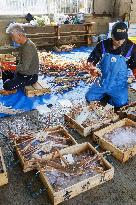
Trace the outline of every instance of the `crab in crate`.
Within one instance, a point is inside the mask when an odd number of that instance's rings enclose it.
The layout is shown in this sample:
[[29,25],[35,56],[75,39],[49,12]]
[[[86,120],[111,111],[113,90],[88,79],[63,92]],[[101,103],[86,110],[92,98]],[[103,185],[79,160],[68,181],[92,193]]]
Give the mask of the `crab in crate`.
[[109,152],[101,153],[95,153],[95,155],[92,151],[88,150],[83,151],[75,154],[70,154],[72,153],[62,155],[59,150],[55,150],[50,160],[46,160],[42,159],[42,160],[37,162],[38,164],[38,169],[48,177],[49,182],[53,188],[56,192],[66,188],[75,184],[87,178],[92,177],[98,174],[104,175],[104,173],[107,169],[104,164],[102,160],[102,158],[105,154],[109,154]]
[[127,115],[131,115],[136,116],[136,102],[133,102],[128,105],[121,108],[120,112],[126,113]]
[[73,113],[74,115],[74,117],[76,121],[77,122],[82,125],[84,126],[82,127],[87,127],[94,124],[99,122],[103,122],[104,119],[110,118],[113,113],[113,108],[109,107],[109,109],[107,105],[107,107],[103,107],[99,102],[93,102],[95,103],[91,103],[88,107],[81,107],[76,110],[76,108]]
[[64,201],[74,197],[88,190],[112,179],[114,175],[114,169],[112,165],[103,157],[105,154],[109,154],[109,152],[103,153],[99,153],[91,144],[87,143],[77,144],[60,150],[56,150],[51,154],[47,156],[40,160],[37,160],[37,168],[40,174],[40,177],[44,185],[48,192],[53,204],[55,205],[59,204]]
[[127,114],[131,114],[136,115],[136,106],[134,107],[130,107],[125,110],[125,111]]
[[97,102],[93,102],[88,105],[80,105],[72,108],[70,112],[65,114],[64,117],[69,126],[77,130],[77,132],[83,136],[87,136],[88,135],[93,131],[98,129],[101,127],[113,122],[117,121],[119,117],[118,116],[115,112],[114,114],[114,107],[110,106],[112,105],[107,104],[105,107],[100,104],[102,103]]
[[17,150],[17,152],[21,159],[24,167],[24,171],[28,169],[34,169],[35,165],[35,161],[38,159],[40,159],[54,151],[55,148],[60,149],[65,148],[71,145],[76,144],[76,142],[67,132],[63,127],[59,126],[58,127],[41,130],[34,133],[34,132],[29,133],[24,135],[18,136],[11,134],[10,135],[14,142]]

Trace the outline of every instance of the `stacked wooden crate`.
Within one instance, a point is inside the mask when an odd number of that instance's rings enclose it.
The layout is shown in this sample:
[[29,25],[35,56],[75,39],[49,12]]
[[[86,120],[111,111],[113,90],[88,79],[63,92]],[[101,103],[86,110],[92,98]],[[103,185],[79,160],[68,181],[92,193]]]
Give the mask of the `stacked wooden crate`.
[[89,44],[91,43],[91,39],[90,37],[92,34],[92,29],[91,31],[92,25],[92,24],[88,23],[90,24],[76,24],[78,25],[70,24],[63,24],[59,26],[57,25],[53,25],[55,26],[48,25],[44,27],[25,27],[25,31],[27,35],[27,37],[31,39],[37,46],[49,46],[73,43],[85,43]]
[[[46,134],[52,135],[53,133],[54,138],[57,138],[57,133],[63,134],[65,140],[69,140],[70,145],[65,148],[60,149],[54,148],[50,153],[39,156],[35,161],[34,156],[30,158],[30,153],[32,149],[32,145],[35,144],[33,135],[29,133],[23,136],[18,136],[10,132],[10,136],[13,140],[15,144],[16,150],[20,160],[23,167],[24,172],[31,171],[29,170],[36,169],[39,171],[41,179],[48,193],[53,204],[56,205],[62,202],[70,199],[90,189],[106,182],[112,179],[114,175],[114,167],[104,158],[104,154],[97,151],[92,145],[88,143],[78,144],[71,135],[67,132],[65,128],[61,126],[56,127],[43,130],[41,130],[45,132],[45,136],[39,132],[39,137],[43,142],[41,143],[45,144],[48,140]],[[23,153],[28,148],[30,160],[25,160]],[[58,184],[52,180],[58,180],[58,175],[60,174],[61,181],[58,181]],[[61,184],[62,180],[67,180],[67,183]],[[54,174],[53,178],[49,177]],[[31,146],[28,147],[29,142]],[[62,139],[62,136],[59,137]]]
[[[125,162],[135,155],[136,155],[136,122],[134,122],[136,118],[135,111],[136,103],[134,102],[129,105],[124,107],[120,112],[119,114],[121,118],[125,119],[121,120],[118,118],[120,117],[115,114],[110,112],[108,115],[108,118],[103,116],[103,111],[101,109],[102,107],[99,109],[99,103],[97,107],[96,105],[98,104],[92,103],[87,107],[84,108],[85,112],[84,113],[83,108],[79,107],[76,109],[65,115],[65,120],[68,122],[69,126],[77,130],[77,132],[83,136],[92,136],[91,134],[93,133],[93,139],[96,142],[103,148],[106,150],[110,151],[112,155],[122,162]],[[118,137],[118,141],[122,143],[121,145],[116,142],[115,144],[113,143],[116,139],[116,137]],[[94,120],[94,123],[92,123],[92,119],[94,119],[90,117],[94,116],[98,117]],[[109,138],[112,138],[108,140],[108,137],[104,137],[104,136],[109,133]],[[124,117],[129,117],[129,118],[134,120],[134,121],[130,120],[126,118],[126,120]],[[88,114],[91,110],[91,116]],[[122,137],[125,141],[120,141],[122,140]],[[122,136],[122,132],[124,133],[123,137]],[[112,133],[114,135],[111,137]],[[118,130],[118,133],[115,132]],[[87,117],[89,117],[88,119],[87,121]],[[102,128],[102,126],[104,127],[106,128]],[[127,112],[128,109],[128,114]],[[79,119],[80,116],[80,121]],[[100,118],[100,123],[99,121]],[[107,125],[110,124],[109,126]],[[114,138],[113,140],[112,137]]]
[[0,186],[4,185],[8,183],[8,180],[6,168],[3,157],[1,147],[0,149]]
[[[102,153],[98,152],[92,145],[87,142],[82,144],[78,144],[73,137],[69,134],[65,128],[61,126],[48,128],[37,132],[37,138],[35,134],[27,132],[25,136],[18,136],[12,133],[11,136],[14,140],[15,146],[22,165],[25,172],[29,171],[33,169],[37,169],[40,174],[41,179],[48,193],[53,204],[56,205],[62,202],[70,199],[90,189],[108,181],[112,179],[114,175],[114,168],[104,157],[106,153],[110,153],[116,158],[122,162],[125,162],[135,155],[136,155],[136,144],[132,142],[128,147],[123,143],[123,148],[117,146],[109,140],[111,139],[106,137],[118,129],[122,128],[134,130],[134,135],[136,130],[136,123],[128,119],[119,120],[119,117],[113,112],[113,108],[108,105],[107,107],[103,107],[97,102],[93,102],[92,105],[83,105],[87,107],[87,111],[93,111],[92,115],[96,114],[97,119],[93,128],[92,124],[86,129],[86,125],[92,121],[87,121],[84,125],[85,127],[81,127],[81,124],[76,123],[75,118],[76,114],[80,114],[83,110],[79,107],[65,117],[66,121],[70,122],[70,126],[74,128],[81,134],[84,136],[90,135],[94,141],[98,143],[101,147],[107,151]],[[41,149],[41,145],[44,144],[44,152],[51,146],[48,144],[51,139],[47,137],[51,135],[55,139],[70,140],[70,144],[60,149],[54,147],[51,151],[47,153],[43,153],[43,149]],[[101,125],[104,123],[106,127],[101,130]],[[28,150],[28,160],[24,155]],[[98,123],[99,119],[102,121],[102,124]],[[129,106],[135,106],[135,102]],[[38,153],[36,150],[38,144]],[[32,156],[30,156],[31,150],[32,152]],[[63,146],[63,143],[58,143]],[[92,132],[93,136],[89,134]],[[123,109],[128,108],[127,106]],[[108,122],[110,124],[108,127]],[[106,115],[103,113],[106,112]],[[114,121],[118,121],[114,123]],[[95,130],[99,129],[99,131]],[[59,136],[57,135],[59,132]]]

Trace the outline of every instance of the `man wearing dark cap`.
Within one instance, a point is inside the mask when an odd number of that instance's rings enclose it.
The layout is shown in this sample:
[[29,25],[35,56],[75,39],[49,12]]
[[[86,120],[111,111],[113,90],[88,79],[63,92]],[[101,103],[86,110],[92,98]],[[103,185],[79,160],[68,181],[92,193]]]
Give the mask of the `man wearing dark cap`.
[[[128,72],[128,68],[132,69],[132,71],[135,70],[136,66],[136,45],[128,39],[128,35],[127,32],[128,30],[126,24],[123,22],[118,22],[113,26],[112,31],[112,38],[99,42],[94,49],[90,55],[85,66],[89,69],[91,74],[96,77],[100,78],[99,84],[96,82],[92,85],[91,86],[86,94],[86,100],[89,102],[99,100],[97,101],[101,101],[105,96],[108,96],[109,102],[111,104],[115,106],[116,107],[121,107],[127,104],[128,102],[128,85],[127,80]],[[97,66],[99,69],[96,68],[96,64]]]

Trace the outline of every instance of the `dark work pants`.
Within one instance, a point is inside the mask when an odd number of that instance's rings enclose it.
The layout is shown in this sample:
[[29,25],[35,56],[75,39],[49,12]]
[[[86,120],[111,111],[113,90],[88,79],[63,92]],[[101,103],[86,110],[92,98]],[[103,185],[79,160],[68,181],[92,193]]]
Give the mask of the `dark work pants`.
[[38,75],[37,74],[31,75],[23,75],[19,73],[17,73],[10,71],[4,71],[2,72],[3,88],[6,90],[10,90],[10,91],[15,89],[22,88],[22,90],[25,86],[29,86],[37,82],[38,78]]

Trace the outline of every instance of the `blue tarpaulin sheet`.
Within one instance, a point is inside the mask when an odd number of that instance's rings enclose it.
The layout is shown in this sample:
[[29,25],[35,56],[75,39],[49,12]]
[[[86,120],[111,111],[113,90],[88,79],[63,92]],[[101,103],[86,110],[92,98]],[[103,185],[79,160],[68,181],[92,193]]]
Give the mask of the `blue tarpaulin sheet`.
[[[62,94],[54,94],[56,93],[50,94],[46,94],[42,96],[28,97],[25,94],[22,90],[18,90],[16,94],[14,94],[6,96],[0,95],[0,102],[4,105],[8,107],[10,107],[14,109],[18,109],[24,111],[29,111],[35,109],[38,105],[49,104],[51,103],[55,95],[57,96],[57,99],[63,99],[67,98],[68,100],[68,95],[73,95],[73,96],[78,93],[78,94],[86,92],[88,86],[84,84],[86,83],[81,82],[78,86],[71,91],[66,91]],[[83,47],[75,48],[69,52],[61,52],[60,55],[62,58],[62,59],[74,61],[78,61],[83,58],[87,58],[91,52],[92,51],[92,47],[82,46]],[[42,76],[41,75],[41,79],[44,81],[45,80],[47,81],[46,77]],[[1,113],[0,112],[0,117],[2,117],[6,116],[5,114]],[[0,81],[0,88],[2,88],[2,81]]]

